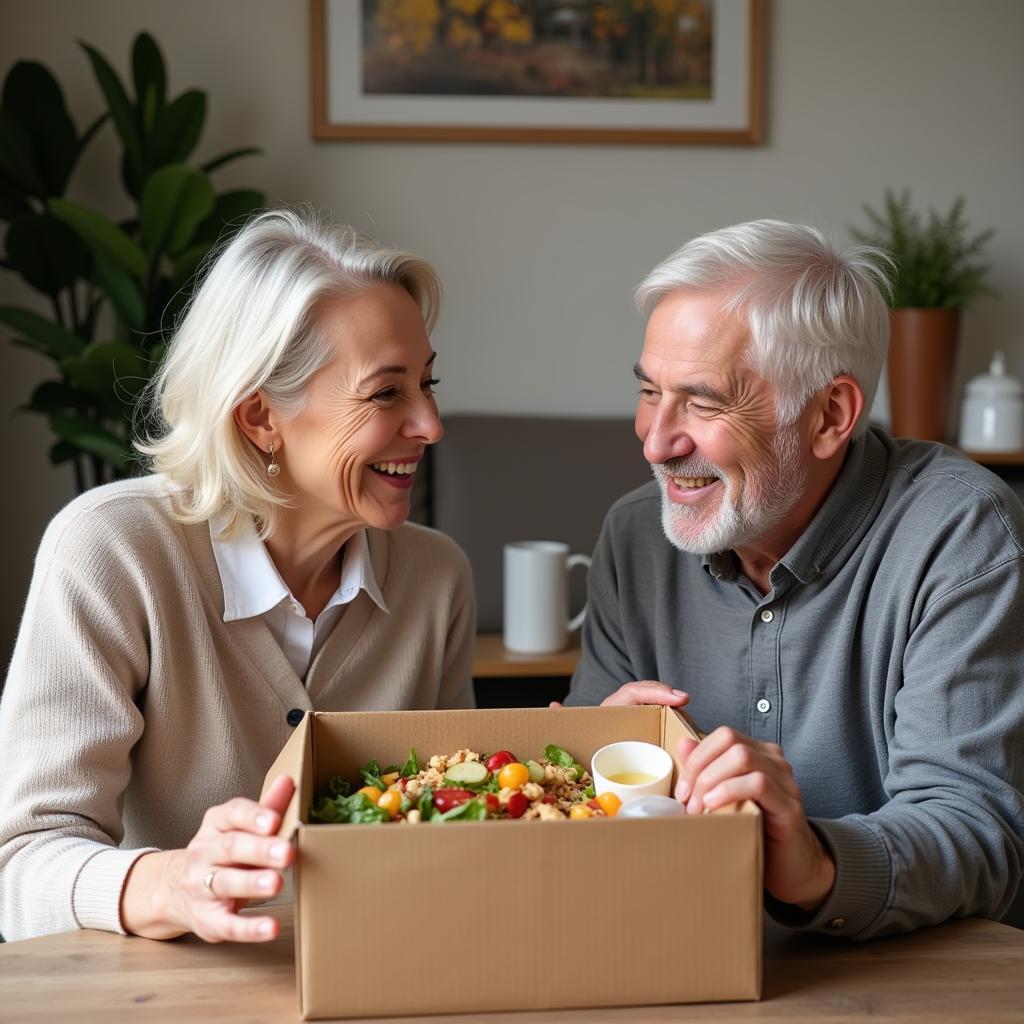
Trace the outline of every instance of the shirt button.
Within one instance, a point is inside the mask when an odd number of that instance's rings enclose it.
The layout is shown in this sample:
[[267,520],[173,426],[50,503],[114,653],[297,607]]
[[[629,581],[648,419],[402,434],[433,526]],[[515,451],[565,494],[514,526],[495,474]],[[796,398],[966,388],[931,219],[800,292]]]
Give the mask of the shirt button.
[[305,714],[303,710],[294,707],[293,709],[289,710],[286,717],[287,724],[292,727],[297,727],[302,720]]
[[757,701],[756,706],[757,710],[762,713],[768,713],[771,709],[770,701],[765,698],[762,698]]
[[845,919],[841,917],[837,917],[832,919],[830,923],[830,928],[835,929],[839,929],[845,926]]
[[760,613],[760,617],[763,622],[768,623],[772,622],[774,618],[774,612],[770,609],[765,609]]
[[297,603],[293,602],[289,606],[292,613],[297,613],[300,611],[300,607]]

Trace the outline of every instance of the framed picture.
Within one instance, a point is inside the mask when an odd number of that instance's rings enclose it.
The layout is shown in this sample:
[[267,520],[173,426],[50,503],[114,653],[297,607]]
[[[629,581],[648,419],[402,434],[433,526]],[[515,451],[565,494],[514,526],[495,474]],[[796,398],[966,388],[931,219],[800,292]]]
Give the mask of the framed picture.
[[386,140],[756,144],[763,140],[764,0],[310,0],[314,137],[323,140]]

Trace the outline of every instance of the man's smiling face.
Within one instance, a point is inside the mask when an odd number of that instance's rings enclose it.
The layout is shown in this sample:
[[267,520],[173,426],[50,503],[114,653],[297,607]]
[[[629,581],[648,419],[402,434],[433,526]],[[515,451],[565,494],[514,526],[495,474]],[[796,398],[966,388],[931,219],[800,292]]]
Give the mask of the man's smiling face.
[[746,356],[750,342],[749,327],[741,313],[723,313],[723,296],[715,292],[677,291],[662,298],[650,317],[641,358],[635,368],[641,387],[635,429],[662,490],[663,523],[668,539],[680,549],[703,555],[751,544],[784,518],[798,501],[806,485],[807,457],[797,424],[778,428],[773,385],[749,366]]

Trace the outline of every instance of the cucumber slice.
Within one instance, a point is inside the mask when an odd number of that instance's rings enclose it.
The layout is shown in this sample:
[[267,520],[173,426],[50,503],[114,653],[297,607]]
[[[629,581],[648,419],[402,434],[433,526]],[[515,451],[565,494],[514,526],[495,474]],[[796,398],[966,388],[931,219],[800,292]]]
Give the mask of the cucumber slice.
[[445,773],[445,780],[460,785],[475,785],[484,782],[489,774],[484,764],[480,762],[464,762],[450,766]]
[[526,764],[529,772],[529,781],[535,783],[542,783],[545,778],[545,772],[543,767],[537,762],[533,760],[529,760]]

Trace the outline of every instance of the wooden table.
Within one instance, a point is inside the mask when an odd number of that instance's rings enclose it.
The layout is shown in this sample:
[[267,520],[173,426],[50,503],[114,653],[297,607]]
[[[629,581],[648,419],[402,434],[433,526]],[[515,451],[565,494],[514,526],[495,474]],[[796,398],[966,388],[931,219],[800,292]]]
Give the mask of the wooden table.
[[[880,1022],[1016,1022],[1024,1020],[1024,930],[971,918],[910,935],[859,943],[787,932],[771,924],[766,930],[765,990],[763,1002],[414,1018],[407,1021],[465,1023],[478,1019],[491,1024],[660,1024],[756,1019],[769,1022],[844,1022],[863,1015]],[[290,908],[273,908],[283,923],[281,938],[265,946],[207,945],[191,938],[162,943],[89,930],[0,945],[0,1021],[117,1024],[121,1022],[293,1022],[297,1020]],[[576,947],[581,964],[585,964],[585,941]],[[339,969],[359,969],[356,964],[338,965]],[[404,971],[396,964],[396,983]]]
[[574,671],[580,656],[578,633],[573,640],[573,645],[563,651],[548,655],[525,655],[512,653],[504,647],[501,634],[477,634],[473,672],[473,678],[570,677]]

